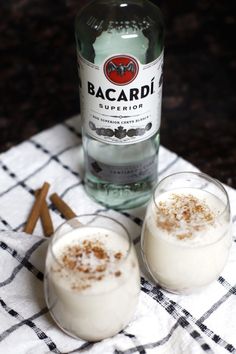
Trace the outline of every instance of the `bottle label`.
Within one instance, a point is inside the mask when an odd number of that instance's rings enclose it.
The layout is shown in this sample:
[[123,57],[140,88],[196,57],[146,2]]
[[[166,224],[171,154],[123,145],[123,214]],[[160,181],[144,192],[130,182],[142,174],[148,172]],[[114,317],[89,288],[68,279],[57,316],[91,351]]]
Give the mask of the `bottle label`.
[[140,161],[135,164],[109,165],[104,163],[96,160],[88,155],[86,161],[87,165],[87,169],[89,170],[91,174],[105,181],[114,183],[123,184],[135,183],[140,181],[146,178],[149,178],[154,181],[157,177],[157,156],[155,155]]
[[161,114],[162,86],[163,52],[155,61],[144,65],[140,63],[138,59],[132,56],[121,54],[113,55],[105,60],[101,65],[94,64],[79,56],[79,60],[81,111],[83,123],[83,129],[88,135],[101,142],[120,145],[137,143],[146,140],[155,134],[158,130],[160,126]]

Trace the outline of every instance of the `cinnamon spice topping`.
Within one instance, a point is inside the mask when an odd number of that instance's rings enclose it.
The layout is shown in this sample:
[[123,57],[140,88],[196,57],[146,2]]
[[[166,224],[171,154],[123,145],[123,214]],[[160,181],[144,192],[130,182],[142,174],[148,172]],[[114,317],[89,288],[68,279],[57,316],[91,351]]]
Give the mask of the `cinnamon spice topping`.
[[[115,252],[107,250],[104,244],[100,241],[96,239],[91,240],[85,240],[80,243],[68,246],[64,249],[60,259],[63,268],[74,272],[78,274],[78,278],[76,282],[73,283],[71,288],[75,290],[81,290],[85,289],[91,285],[91,281],[100,281],[108,274],[113,274],[117,277],[121,276],[121,271],[117,269],[117,265],[124,255],[120,252]],[[111,270],[113,269],[110,264],[114,264],[116,270]]]
[[203,201],[190,194],[176,194],[172,193],[168,200],[164,202],[161,200],[157,206],[156,213],[156,223],[158,227],[174,235],[181,240],[192,237],[194,231],[199,231],[205,227],[206,223],[210,223],[213,224],[215,216],[207,204]]
[[122,257],[122,253],[121,252],[117,252],[114,256],[117,260],[120,260]]

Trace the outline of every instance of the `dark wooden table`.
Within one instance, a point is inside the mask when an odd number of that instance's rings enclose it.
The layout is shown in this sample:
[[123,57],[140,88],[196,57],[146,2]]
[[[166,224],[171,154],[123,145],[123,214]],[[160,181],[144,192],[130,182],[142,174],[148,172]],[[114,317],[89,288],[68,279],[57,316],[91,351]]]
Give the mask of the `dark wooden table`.
[[[235,70],[236,66],[235,39],[235,21],[233,1],[209,0],[190,1],[184,0],[180,2],[168,0],[160,2],[166,22],[165,61],[161,143],[188,160],[205,172],[236,188],[236,115]],[[63,0],[59,1],[47,0],[3,0],[0,5],[0,148],[2,152],[42,130],[79,113],[78,85],[74,33],[74,18],[77,11],[87,0]]]

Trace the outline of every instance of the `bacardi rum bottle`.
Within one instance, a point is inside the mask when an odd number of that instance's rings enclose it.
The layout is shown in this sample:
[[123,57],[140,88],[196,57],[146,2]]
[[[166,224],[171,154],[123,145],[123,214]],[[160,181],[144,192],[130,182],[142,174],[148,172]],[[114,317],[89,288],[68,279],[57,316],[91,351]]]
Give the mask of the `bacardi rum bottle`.
[[163,52],[163,21],[159,8],[147,0],[94,0],[81,10],[76,19],[76,36],[80,83],[80,92],[83,144],[85,163],[85,184],[87,192],[95,199],[106,206],[118,209],[124,209],[138,206],[146,202],[149,198],[157,179],[157,166],[159,143],[159,134],[161,115]]

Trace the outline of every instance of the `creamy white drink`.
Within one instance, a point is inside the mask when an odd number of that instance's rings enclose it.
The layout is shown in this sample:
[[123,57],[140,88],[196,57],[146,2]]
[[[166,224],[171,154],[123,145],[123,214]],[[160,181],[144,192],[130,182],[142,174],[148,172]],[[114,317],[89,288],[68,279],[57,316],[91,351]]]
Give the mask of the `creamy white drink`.
[[190,293],[203,287],[216,279],[224,267],[227,260],[231,242],[230,224],[228,214],[225,213],[226,205],[217,197],[213,194],[207,191],[195,188],[178,188],[180,189],[169,190],[159,194],[155,199],[150,202],[147,210],[142,237],[142,250],[145,261],[150,272],[155,280],[164,288],[173,292]]
[[127,325],[133,316],[137,304],[140,288],[140,280],[138,263],[134,249],[129,241],[114,231],[103,228],[86,226],[77,228],[67,233],[53,244],[47,259],[47,275],[45,281],[45,289],[47,304],[54,319],[62,329],[74,336],[90,341],[97,341],[112,336],[117,333]]

